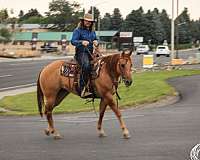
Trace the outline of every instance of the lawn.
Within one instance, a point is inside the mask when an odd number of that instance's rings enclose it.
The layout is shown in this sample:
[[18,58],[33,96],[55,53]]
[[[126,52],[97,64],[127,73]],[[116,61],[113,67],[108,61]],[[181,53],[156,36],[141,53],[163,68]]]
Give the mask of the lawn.
[[[175,77],[195,75],[200,74],[200,70],[174,70],[172,71],[159,71],[153,72],[151,71],[139,73],[134,73],[133,76],[134,84],[128,88],[125,87],[124,84],[120,84],[119,89],[119,94],[122,99],[118,102],[120,107],[133,107],[139,104],[148,103],[154,102],[167,96],[172,96],[176,94],[176,92],[173,87],[170,86],[166,81],[167,79]],[[29,115],[38,114],[37,106],[36,93],[32,91],[31,93],[21,94],[20,95],[4,97],[0,102],[0,106],[11,111],[6,113],[0,113],[3,115]],[[89,111],[93,110],[92,103],[85,104],[86,101],[72,94],[70,94],[60,105],[55,108],[54,113],[65,113],[74,112]],[[95,100],[95,105],[98,110],[99,100]]]

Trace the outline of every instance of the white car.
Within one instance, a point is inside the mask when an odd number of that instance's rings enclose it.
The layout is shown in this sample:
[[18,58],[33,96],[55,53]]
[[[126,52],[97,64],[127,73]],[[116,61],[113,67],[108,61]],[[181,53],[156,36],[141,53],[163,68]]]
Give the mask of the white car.
[[136,49],[136,54],[139,54],[137,55],[142,54],[148,54],[150,49],[149,50],[149,46],[147,45],[139,45]]
[[170,51],[168,47],[169,46],[158,45],[160,46],[157,46],[155,54],[157,56],[164,55],[168,57],[170,56]]

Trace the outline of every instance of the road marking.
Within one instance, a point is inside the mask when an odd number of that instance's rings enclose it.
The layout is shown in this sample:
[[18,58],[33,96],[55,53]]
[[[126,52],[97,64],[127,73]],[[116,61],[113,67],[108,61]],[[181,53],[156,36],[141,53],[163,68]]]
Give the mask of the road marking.
[[15,66],[24,65],[37,64],[41,62],[28,62],[26,63],[18,63],[10,64],[8,65]]
[[1,88],[0,87],[0,91],[8,90],[13,89],[23,88],[26,87],[35,86],[36,84],[37,83],[32,83],[30,84],[20,85],[11,87]]
[[0,75],[0,78],[9,77],[14,76],[12,75]]

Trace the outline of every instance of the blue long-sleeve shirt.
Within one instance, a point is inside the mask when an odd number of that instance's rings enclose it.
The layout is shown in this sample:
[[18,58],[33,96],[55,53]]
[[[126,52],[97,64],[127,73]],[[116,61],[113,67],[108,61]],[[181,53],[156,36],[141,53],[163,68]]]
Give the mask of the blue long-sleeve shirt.
[[72,45],[74,45],[78,51],[79,52],[85,52],[84,46],[82,45],[82,41],[85,40],[89,42],[88,48],[91,52],[93,49],[93,41],[96,40],[97,40],[96,34],[95,31],[91,31],[87,29],[77,28],[73,31],[73,33],[71,41]]

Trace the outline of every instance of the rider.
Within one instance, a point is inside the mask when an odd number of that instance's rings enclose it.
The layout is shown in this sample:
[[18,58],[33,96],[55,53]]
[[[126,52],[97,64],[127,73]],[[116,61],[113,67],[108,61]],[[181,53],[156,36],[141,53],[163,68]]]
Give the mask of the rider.
[[71,42],[73,46],[74,44],[76,53],[75,54],[75,58],[80,66],[81,66],[82,72],[82,73],[80,77],[80,93],[81,97],[84,97],[92,94],[93,93],[86,92],[86,86],[88,82],[89,77],[91,72],[91,67],[90,62],[92,57],[91,56],[92,52],[93,54],[93,45],[97,47],[98,43],[95,31],[94,30],[94,22],[92,14],[86,13],[83,18],[80,18],[80,21],[76,29],[74,29],[71,41]]

